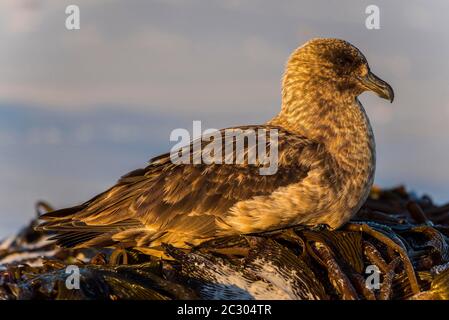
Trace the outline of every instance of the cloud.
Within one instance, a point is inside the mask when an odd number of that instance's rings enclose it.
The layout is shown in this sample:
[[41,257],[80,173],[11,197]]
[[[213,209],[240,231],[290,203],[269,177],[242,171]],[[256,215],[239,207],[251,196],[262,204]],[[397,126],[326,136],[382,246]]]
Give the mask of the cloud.
[[[231,46],[214,40],[205,40],[199,45],[187,35],[171,31],[164,31],[147,25],[123,38],[112,41],[95,26],[84,23],[81,31],[75,33],[65,32],[56,33],[52,42],[54,48],[36,52],[32,60],[28,58],[36,48],[31,49],[30,55],[23,52],[15,53],[18,48],[10,49],[9,61],[0,77],[0,97],[5,101],[19,101],[47,108],[77,110],[121,104],[139,110],[142,106],[155,105],[181,112],[188,108],[198,110],[206,108],[232,107],[237,108],[243,105],[257,105],[273,103],[278,99],[280,89],[277,85],[282,74],[282,61],[289,55],[257,36],[238,37]],[[47,34],[42,42],[48,41]],[[270,73],[275,68],[277,74]]]
[[[0,33],[0,43],[9,43],[0,52],[0,100],[22,102],[36,107],[58,110],[83,111],[99,108],[107,109],[121,104],[131,111],[155,112],[161,109],[182,114],[207,110],[250,111],[258,114],[262,109],[265,117],[277,111],[280,98],[280,81],[285,61],[293,48],[313,35],[340,36],[354,42],[366,51],[373,65],[401,80],[419,76],[428,70],[441,69],[434,61],[427,60],[425,68],[417,63],[424,52],[423,46],[416,46],[411,36],[405,37],[394,28],[366,33],[364,26],[364,5],[345,1],[340,3],[287,1],[281,4],[265,1],[202,2],[198,1],[143,2],[134,1],[124,4],[119,1],[78,1],[81,11],[82,26],[80,31],[67,31],[64,27],[64,8],[70,1],[8,1],[2,6],[4,18],[31,13],[39,18],[29,20],[34,31],[17,38],[11,30]],[[406,6],[381,1],[382,17],[386,27],[393,24],[391,17],[396,13],[394,25],[400,26],[413,20],[427,21],[414,16],[419,5],[413,2]],[[426,8],[424,16],[435,13],[435,8],[441,10],[440,6]],[[435,54],[443,55],[449,51],[445,43]],[[30,8],[22,10],[23,3],[33,3]]]

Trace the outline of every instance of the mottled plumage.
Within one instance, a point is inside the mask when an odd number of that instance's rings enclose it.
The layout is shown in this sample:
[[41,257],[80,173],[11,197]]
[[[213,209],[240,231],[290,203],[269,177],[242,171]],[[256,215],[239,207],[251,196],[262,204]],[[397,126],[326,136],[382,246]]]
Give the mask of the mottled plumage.
[[[349,220],[365,201],[373,182],[375,166],[375,145],[372,130],[364,110],[357,98],[363,91],[372,90],[384,98],[393,99],[393,92],[390,86],[371,73],[365,58],[357,49],[345,41],[334,39],[314,39],[297,49],[289,58],[283,80],[281,112],[264,125],[236,127],[240,129],[278,129],[278,171],[273,175],[260,175],[261,164],[185,164],[173,163],[168,153],[152,159],[146,168],[136,170],[122,177],[115,186],[81,205],[44,214],[40,230],[56,231],[56,238],[61,245],[82,247],[101,246],[134,247],[150,254],[164,242],[179,247],[198,244],[213,237],[270,230],[297,224],[311,225],[324,224],[336,229]],[[245,154],[251,151],[245,148]]]

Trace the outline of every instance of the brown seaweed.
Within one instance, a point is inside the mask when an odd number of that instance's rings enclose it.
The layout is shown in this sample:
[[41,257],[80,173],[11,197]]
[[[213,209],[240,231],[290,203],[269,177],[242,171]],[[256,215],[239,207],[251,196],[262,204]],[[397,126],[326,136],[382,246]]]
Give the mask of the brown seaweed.
[[[217,238],[188,250],[165,246],[166,255],[171,259],[159,259],[131,250],[89,249],[77,250],[60,248],[48,241],[46,236],[33,230],[35,221],[18,233],[16,237],[0,242],[0,299],[106,299],[110,300],[131,299],[352,299],[380,300],[391,299],[449,299],[449,205],[438,206],[427,196],[418,198],[401,187],[388,190],[373,189],[370,197],[353,220],[338,231],[309,229],[304,227],[295,227],[252,235]],[[66,268],[70,265],[78,266],[80,273],[80,288],[74,290],[67,287],[66,282],[67,277]],[[371,275],[368,271],[373,266],[378,269],[379,282],[377,288],[366,285]],[[51,210],[50,206],[41,202],[37,207],[39,211]]]

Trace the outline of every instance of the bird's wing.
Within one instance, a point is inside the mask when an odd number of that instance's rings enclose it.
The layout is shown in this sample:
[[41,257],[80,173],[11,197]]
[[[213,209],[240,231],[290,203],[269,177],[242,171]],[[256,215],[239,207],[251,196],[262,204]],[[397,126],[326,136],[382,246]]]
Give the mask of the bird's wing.
[[[152,159],[147,167],[133,171],[122,177],[115,186],[79,206],[48,213],[41,217],[45,222],[41,225],[41,229],[63,233],[56,237],[63,244],[70,245],[88,241],[95,244],[98,239],[140,243],[150,242],[167,233],[172,233],[174,237],[185,234],[191,237],[209,238],[217,233],[217,223],[222,223],[230,208],[239,202],[258,196],[268,195],[278,188],[299,182],[306,177],[312,165],[320,158],[325,151],[321,145],[275,126],[248,126],[229,129],[239,130],[235,135],[246,134],[252,130],[258,132],[262,129],[277,131],[278,168],[276,173],[271,175],[261,175],[260,169],[268,167],[258,160],[254,163],[249,163],[248,158],[263,143],[266,151],[270,151],[271,142],[268,133],[265,140],[249,147],[246,143],[243,149],[238,149],[235,139],[224,139],[226,129],[219,131],[222,140],[222,162],[225,162],[226,147],[232,146],[234,160],[243,152],[245,162],[240,164],[203,164],[190,164],[174,163],[168,153]],[[198,154],[193,141],[190,145],[189,156],[192,161]],[[202,141],[203,154],[208,142]]]

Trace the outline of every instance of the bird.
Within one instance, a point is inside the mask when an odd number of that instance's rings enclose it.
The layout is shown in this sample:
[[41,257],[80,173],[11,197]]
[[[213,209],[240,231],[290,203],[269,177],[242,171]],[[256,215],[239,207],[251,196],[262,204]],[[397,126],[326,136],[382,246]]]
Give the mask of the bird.
[[[370,91],[393,103],[394,95],[392,87],[372,72],[366,58],[359,49],[345,40],[332,38],[314,38],[295,49],[288,59],[282,79],[280,112],[264,124],[239,126],[226,129],[238,130],[275,130],[277,134],[277,171],[273,174],[260,174],[260,168],[266,165],[261,162],[237,164],[227,163],[183,163],[172,161],[170,152],[151,159],[146,167],[135,170],[121,177],[115,185],[80,205],[49,212],[41,216],[37,230],[52,233],[51,238],[64,247],[81,248],[92,247],[131,248],[153,256],[167,245],[179,248],[191,248],[215,237],[251,234],[295,226],[319,227],[325,226],[333,231],[346,223],[356,214],[368,197],[374,179],[376,159],[374,135],[366,111],[357,97],[365,91]],[[270,147],[270,141],[257,138],[257,147]],[[248,156],[251,147],[233,151],[234,159],[240,151]],[[192,158],[198,156],[191,147],[188,155]],[[223,129],[217,132],[223,137],[227,130]]]

